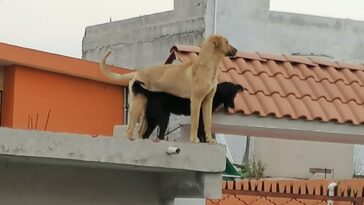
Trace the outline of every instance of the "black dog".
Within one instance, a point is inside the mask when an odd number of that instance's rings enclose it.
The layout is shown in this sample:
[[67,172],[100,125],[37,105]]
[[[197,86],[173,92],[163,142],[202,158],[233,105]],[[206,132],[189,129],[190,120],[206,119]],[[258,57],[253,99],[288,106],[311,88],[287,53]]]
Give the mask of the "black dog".
[[[153,92],[148,90],[143,87],[144,83],[140,81],[135,81],[132,87],[132,91],[136,94],[141,94],[147,97],[147,104],[145,116],[147,123],[147,129],[143,135],[143,139],[149,138],[149,137],[156,127],[158,125],[160,128],[158,136],[160,140],[164,140],[165,133],[168,126],[170,114],[172,113],[178,115],[190,115],[190,100],[186,98],[182,98],[163,92]],[[229,82],[224,82],[217,85],[217,89],[215,95],[213,99],[213,104],[212,111],[216,110],[222,103],[225,110],[228,110],[228,108],[234,108],[234,99],[237,93],[243,91],[243,86]],[[198,129],[198,137],[201,142],[206,142],[203,121],[202,116],[202,112],[200,112],[199,124]]]

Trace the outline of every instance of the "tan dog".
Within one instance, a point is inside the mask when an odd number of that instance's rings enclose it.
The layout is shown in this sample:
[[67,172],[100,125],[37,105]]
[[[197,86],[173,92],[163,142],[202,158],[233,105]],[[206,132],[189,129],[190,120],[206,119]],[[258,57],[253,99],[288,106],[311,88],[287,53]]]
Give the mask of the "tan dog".
[[229,44],[227,39],[222,36],[217,35],[213,35],[203,42],[198,58],[192,62],[181,64],[173,64],[161,65],[137,71],[123,75],[111,72],[107,67],[105,63],[107,58],[110,54],[110,52],[106,54],[100,63],[101,71],[108,77],[119,80],[129,80],[129,116],[130,120],[128,126],[127,135],[129,139],[133,139],[133,132],[136,124],[139,118],[144,116],[146,101],[146,97],[142,95],[134,95],[130,88],[135,80],[139,80],[145,84],[145,88],[151,91],[161,91],[172,94],[179,97],[186,98],[190,98],[191,102],[191,126],[190,141],[195,143],[199,142],[197,135],[198,124],[201,105],[202,107],[206,137],[206,141],[210,143],[215,142],[211,134],[211,124],[212,100],[216,90],[218,70],[220,64],[224,56],[235,55],[237,50]]

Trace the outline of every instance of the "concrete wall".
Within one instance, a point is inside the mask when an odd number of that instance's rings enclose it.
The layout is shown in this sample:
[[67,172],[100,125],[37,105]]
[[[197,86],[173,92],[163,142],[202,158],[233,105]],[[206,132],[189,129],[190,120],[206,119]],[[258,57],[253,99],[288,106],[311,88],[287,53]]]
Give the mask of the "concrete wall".
[[327,55],[341,61],[356,62],[364,62],[364,38],[361,37],[364,32],[364,23],[359,21],[280,12],[269,10],[269,0],[258,0],[254,1],[246,0],[217,0],[216,25],[215,21],[215,0],[202,0],[186,1],[174,0],[174,10],[166,12],[145,16],[99,25],[87,27],[83,40],[82,51],[84,59],[99,61],[101,56],[109,49],[114,51],[109,62],[115,65],[139,68],[162,63],[167,58],[169,50],[173,44],[181,44],[198,45],[203,37],[213,34],[216,26],[216,32],[229,38],[231,43],[241,50],[266,52],[279,54],[283,53],[288,54],[293,53]]
[[40,164],[22,163],[18,163],[10,161],[0,161],[0,179],[1,183],[0,190],[0,200],[2,204],[23,205],[21,204],[36,205],[62,205],[66,204],[73,205],[86,204],[93,205],[106,204],[110,205],[129,204],[133,204],[137,205],[144,204],[149,204],[154,205],[161,204],[162,199],[158,199],[158,186],[154,186],[159,183],[159,174],[131,171],[109,170],[94,168],[95,169],[69,166],[56,166]]
[[148,66],[164,63],[169,53],[170,48],[175,44],[182,44],[197,45],[201,42],[205,29],[203,16],[206,10],[205,0],[197,0],[193,1],[176,1],[174,4],[175,9],[171,11],[150,15],[98,25],[87,27],[84,36],[82,46],[82,58],[94,61],[99,61],[101,56],[108,50],[112,50],[113,52],[108,62],[115,65],[121,65],[128,67],[139,69]]
[[[140,205],[154,205],[173,204],[174,197],[168,198],[160,197],[164,193],[168,193],[170,187],[163,186],[165,180],[184,178],[186,183],[180,183],[181,189],[181,197],[186,189],[184,186],[189,183],[200,180],[201,175],[190,172],[171,173],[155,172],[149,172],[133,170],[126,170],[70,166],[39,163],[11,160],[5,157],[0,157],[0,178],[1,182],[0,189],[1,194],[0,199],[1,204],[22,205],[77,205],[81,204],[96,205],[102,204],[113,205],[127,204]],[[203,199],[195,200],[176,199],[176,204],[187,204],[184,202],[195,202],[202,205]],[[191,192],[196,191],[195,187],[190,187]]]
[[352,178],[354,172],[353,167],[353,153],[354,145],[350,144],[342,144],[332,143],[316,142],[289,140],[261,138],[255,137],[254,140],[254,157],[256,160],[260,160],[266,165],[266,169],[264,173],[265,176],[277,177],[300,178],[324,178],[323,174],[316,175],[310,174],[309,169],[312,168],[321,168],[334,169],[334,176],[328,174],[326,178],[344,179],[348,179]]
[[245,0],[217,0],[217,33],[227,36],[234,45],[241,50],[253,51],[257,51],[280,54],[284,53],[289,54],[299,52],[303,54],[324,54],[341,61],[360,62],[364,62],[364,38],[361,37],[364,33],[364,22],[350,20],[289,13],[269,11],[269,0],[259,0],[255,1]]
[[[225,163],[226,148],[221,145],[214,145],[168,142],[164,141],[157,143],[147,140],[139,140],[131,141],[123,137],[93,137],[86,135],[21,130],[5,128],[0,128],[0,184],[0,204],[58,205],[63,204],[134,204],[138,205],[145,204],[173,204],[175,198],[179,197],[188,198],[221,198],[221,173],[225,168]],[[170,155],[166,153],[167,147],[177,147],[181,149],[180,153]],[[205,160],[208,155],[212,160]]]

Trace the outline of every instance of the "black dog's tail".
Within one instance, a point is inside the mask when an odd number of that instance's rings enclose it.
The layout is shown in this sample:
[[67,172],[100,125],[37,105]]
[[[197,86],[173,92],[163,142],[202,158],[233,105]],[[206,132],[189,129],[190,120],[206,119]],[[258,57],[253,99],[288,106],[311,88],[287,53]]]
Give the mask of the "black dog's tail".
[[153,93],[153,92],[148,90],[143,87],[144,83],[140,81],[136,80],[136,82],[135,80],[132,86],[132,90],[135,95],[140,94],[145,95],[147,97],[151,97]]

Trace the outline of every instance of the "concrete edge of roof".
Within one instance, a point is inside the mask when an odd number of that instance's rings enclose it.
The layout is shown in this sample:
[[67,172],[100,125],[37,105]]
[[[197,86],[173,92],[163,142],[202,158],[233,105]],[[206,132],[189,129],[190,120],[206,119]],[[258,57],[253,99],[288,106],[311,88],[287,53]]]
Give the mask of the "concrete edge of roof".
[[343,124],[332,122],[321,122],[316,120],[312,121],[290,119],[286,118],[264,117],[252,115],[247,116],[234,114],[233,115],[220,112],[213,115],[213,128],[215,132],[219,133],[219,132],[228,134],[275,138],[297,140],[331,142],[353,144],[364,144],[364,126],[348,124],[349,123]]
[[[105,136],[93,137],[90,135],[31,130],[26,130],[6,128],[0,128],[0,138],[1,142],[0,149],[0,157],[22,158],[26,158],[30,161],[35,159],[39,162],[57,161],[63,163],[83,164],[104,167],[102,166],[112,165],[116,168],[132,167],[147,171],[156,169],[168,171],[169,170],[192,171],[218,173],[224,171],[225,167],[226,153],[226,146],[217,144],[213,145],[202,143],[197,144],[189,143],[163,141],[156,143],[149,140],[137,140],[131,141],[124,137],[109,137]],[[181,151],[177,154],[167,154],[167,147],[178,147]],[[209,160],[205,157],[209,155]]]

